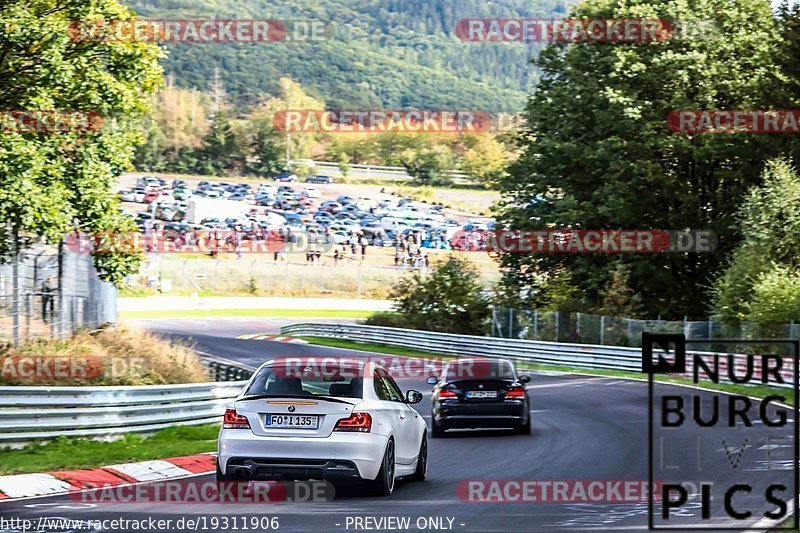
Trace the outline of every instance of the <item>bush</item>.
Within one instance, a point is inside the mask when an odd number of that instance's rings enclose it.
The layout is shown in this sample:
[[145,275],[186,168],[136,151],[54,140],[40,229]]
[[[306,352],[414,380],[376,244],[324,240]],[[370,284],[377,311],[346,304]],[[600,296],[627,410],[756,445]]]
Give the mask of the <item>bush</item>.
[[392,317],[385,313],[373,315],[368,323],[374,325],[388,325],[413,329],[476,335],[482,334],[490,315],[486,298],[481,293],[481,287],[478,282],[479,274],[473,265],[454,256],[450,257],[436,265],[432,273],[426,275],[418,271],[409,273],[400,280],[390,294],[390,298],[396,301],[397,314]]
[[[123,325],[114,329],[110,328],[92,332],[84,330],[65,341],[44,339],[35,340],[16,347],[8,345],[0,346],[0,382],[4,385],[69,386],[118,385],[152,385],[206,382],[210,379],[197,354],[189,347],[170,343],[142,330]],[[19,367],[14,364],[21,358],[52,357],[84,357],[88,359],[86,378],[32,377],[14,377]]]
[[753,287],[753,295],[747,307],[747,320],[763,325],[774,324],[786,324],[800,316],[800,272],[794,271],[786,267],[777,265],[768,271],[758,276]]
[[404,317],[394,312],[376,312],[366,319],[364,320],[364,324],[368,325],[386,327],[393,327],[402,328],[407,327]]

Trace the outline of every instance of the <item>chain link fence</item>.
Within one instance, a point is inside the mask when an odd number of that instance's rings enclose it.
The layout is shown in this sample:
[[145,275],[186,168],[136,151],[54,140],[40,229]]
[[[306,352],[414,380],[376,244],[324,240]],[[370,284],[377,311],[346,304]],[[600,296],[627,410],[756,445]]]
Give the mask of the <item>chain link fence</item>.
[[772,338],[795,339],[800,338],[800,324],[779,324],[766,326],[752,323],[732,325],[713,320],[691,321],[647,320],[580,313],[552,312],[497,307],[492,309],[491,336],[507,338],[604,345],[641,347],[641,332],[682,333],[689,339],[745,339]]
[[[138,274],[128,278],[126,284],[129,291],[145,290],[167,294],[189,294],[195,292],[208,295],[310,296],[326,294],[384,299],[403,275],[412,270],[419,270],[427,274],[433,267],[421,265],[378,266],[357,260],[334,260],[329,256],[324,256],[311,262],[306,260],[305,254],[289,254],[283,259],[276,261],[270,256],[255,258],[246,256],[240,259],[218,259],[184,258],[167,255],[154,255],[143,264]],[[500,278],[498,273],[482,273],[480,278],[488,284]]]
[[16,259],[0,265],[0,341],[10,341],[17,344],[36,337],[66,338],[80,328],[96,328],[103,324],[116,322],[116,288],[111,284],[101,281],[93,265],[91,255],[78,254],[53,246],[35,246],[21,251]]

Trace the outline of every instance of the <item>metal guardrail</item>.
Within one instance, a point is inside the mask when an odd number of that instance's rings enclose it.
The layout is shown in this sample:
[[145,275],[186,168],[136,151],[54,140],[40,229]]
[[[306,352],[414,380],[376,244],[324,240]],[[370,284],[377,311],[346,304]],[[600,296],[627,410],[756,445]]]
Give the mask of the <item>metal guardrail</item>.
[[82,437],[106,436],[136,432],[149,432],[177,425],[195,425],[219,421],[227,402],[238,395],[244,383],[240,381],[158,386],[57,387],[3,386],[0,391],[0,445],[20,444],[25,442],[52,439],[59,436]]
[[[500,357],[512,360],[516,363],[561,366],[583,369],[618,370],[641,372],[642,364],[642,353],[640,348],[599,345],[576,344],[463,335],[385,327],[341,324],[299,323],[281,327],[281,335],[333,337],[369,343],[375,343],[416,349],[444,355],[475,357]],[[783,370],[786,381],[781,387],[791,387],[793,382],[791,375],[792,360],[784,360]],[[746,363],[744,354],[733,354],[733,364],[738,370]],[[713,352],[691,351],[686,353],[704,357],[710,357]],[[686,373],[690,375],[691,369]]]
[[395,328],[357,325],[310,323],[284,325],[281,329],[282,335],[336,337],[355,341],[370,342],[429,351],[442,354],[467,356],[502,357],[521,363],[570,366],[579,368],[641,371],[641,350],[637,348],[559,343],[462,335]]

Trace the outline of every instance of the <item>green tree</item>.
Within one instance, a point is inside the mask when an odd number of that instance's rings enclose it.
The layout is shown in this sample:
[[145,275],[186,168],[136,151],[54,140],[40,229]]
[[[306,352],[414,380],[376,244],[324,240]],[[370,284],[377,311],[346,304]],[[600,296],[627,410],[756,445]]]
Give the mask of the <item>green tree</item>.
[[633,290],[630,285],[630,271],[624,264],[619,264],[612,272],[611,278],[608,282],[606,287],[602,292],[602,301],[601,306],[598,310],[598,313],[611,316],[627,317],[636,318],[641,312],[641,299]]
[[446,185],[452,183],[452,178],[445,172],[452,168],[452,160],[446,149],[440,146],[437,146],[421,152],[412,153],[407,152],[404,156],[402,163],[405,168],[407,173],[412,177],[415,185],[427,186],[436,185]]
[[[288,78],[280,78],[277,96],[264,100],[254,112],[267,117],[270,122],[274,121],[275,114],[281,111],[291,111],[306,110],[319,111],[325,109],[325,102],[309,95],[300,84]],[[289,135],[281,134],[283,141],[283,148],[288,142],[290,155],[293,160],[308,158],[311,152],[311,148],[316,144],[319,133],[294,133]]]
[[[0,136],[0,220],[4,234],[26,234],[57,242],[69,231],[126,231],[135,228],[131,219],[118,213],[119,202],[112,189],[121,173],[130,169],[136,145],[143,140],[140,124],[149,111],[149,97],[162,82],[162,71],[158,61],[162,54],[156,45],[149,43],[103,42],[76,42],[71,36],[69,25],[72,20],[129,20],[134,14],[115,0],[7,0],[0,5],[0,110],[78,110],[94,112],[105,118],[103,126],[95,131],[78,131],[59,133],[6,133]],[[138,254],[95,255],[95,263],[102,275],[109,279],[118,280],[138,266]],[[7,252],[9,244],[7,239],[0,239],[0,246]]]
[[[642,305],[649,315],[706,317],[709,299],[703,296],[739,237],[734,217],[742,196],[757,182],[765,158],[786,148],[785,138],[777,136],[672,133],[665,120],[671,111],[686,109],[768,109],[782,89],[775,51],[779,43],[777,23],[766,0],[708,0],[690,4],[673,0],[659,2],[588,0],[574,8],[574,17],[669,19],[690,23],[708,21],[720,32],[705,39],[676,35],[667,41],[646,43],[559,43],[546,47],[536,62],[543,75],[527,106],[527,130],[519,136],[523,152],[501,184],[504,197],[501,222],[513,228],[615,229],[634,228],[712,230],[721,238],[717,253],[628,255],[621,261],[629,268],[631,289],[642,298]],[[566,268],[588,302],[595,306],[621,258],[606,254],[558,254],[540,255],[504,254],[503,265],[507,275],[520,287],[530,287],[541,273],[556,268]]]
[[800,319],[800,271],[783,265],[773,265],[772,268],[758,275],[753,285],[751,298],[747,305],[746,320],[765,326],[787,324],[791,321]]
[[489,134],[473,135],[468,140],[468,147],[463,156],[463,163],[461,167],[470,177],[482,184],[487,188],[492,188],[505,177],[506,170],[511,158],[511,154],[504,144],[494,136]]
[[148,171],[188,171],[196,166],[196,152],[202,145],[204,137],[208,134],[209,126],[206,96],[196,90],[179,88],[169,84],[151,97],[153,110],[152,118],[148,121],[145,132],[146,141],[137,149],[135,165],[137,169]]
[[[787,281],[786,287],[792,287],[791,279],[783,274],[784,269],[797,270],[800,266],[800,258],[797,253],[800,242],[800,176],[789,160],[778,159],[769,162],[763,174],[763,184],[749,191],[742,203],[738,217],[738,223],[743,240],[735,251],[727,268],[715,282],[713,289],[714,312],[724,320],[733,324],[746,320],[762,320],[771,315],[761,311],[754,313],[750,306],[756,296],[756,287],[767,282],[771,292],[780,278]],[[764,309],[764,305],[758,304],[759,309]],[[794,305],[788,299],[787,306]]]
[[203,146],[198,150],[197,169],[201,173],[218,176],[224,176],[242,163],[242,156],[238,139],[227,111],[221,110],[216,113],[207,134],[203,141]]
[[478,273],[475,267],[468,262],[451,255],[448,259],[437,265],[429,275],[414,271],[401,278],[391,293],[390,298],[396,301],[395,307],[400,316],[392,325],[416,329],[464,334],[479,335],[483,332],[485,323],[489,316],[488,302],[481,292]]

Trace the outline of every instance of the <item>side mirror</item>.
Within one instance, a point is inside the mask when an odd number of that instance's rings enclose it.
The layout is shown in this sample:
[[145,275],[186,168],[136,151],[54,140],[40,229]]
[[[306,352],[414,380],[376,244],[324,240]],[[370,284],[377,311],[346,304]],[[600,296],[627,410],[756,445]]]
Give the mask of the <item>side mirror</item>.
[[427,383],[431,385],[435,385],[439,382],[438,378],[434,376],[431,376],[426,379]]
[[416,404],[422,402],[423,396],[419,391],[413,390],[409,390],[406,394],[406,403],[411,404]]
[[519,378],[520,382],[524,383],[528,383],[532,380],[531,379],[529,375],[520,375]]

